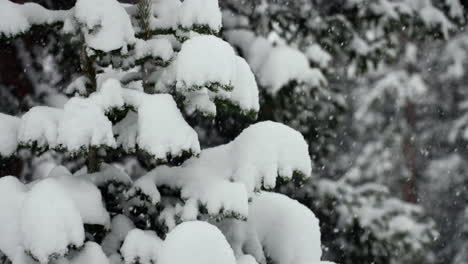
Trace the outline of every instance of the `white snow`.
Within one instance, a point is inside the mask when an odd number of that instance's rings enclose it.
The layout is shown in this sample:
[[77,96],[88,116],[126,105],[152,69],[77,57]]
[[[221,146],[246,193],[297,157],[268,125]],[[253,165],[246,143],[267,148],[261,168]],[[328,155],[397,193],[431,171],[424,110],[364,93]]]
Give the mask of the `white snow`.
[[0,207],[2,212],[0,214],[0,251],[6,255],[11,261],[21,246],[22,239],[20,229],[19,220],[21,216],[21,208],[27,189],[27,187],[21,183],[18,179],[12,176],[0,177]]
[[235,264],[236,262],[233,252],[222,233],[216,227],[205,222],[197,221],[183,223],[174,228],[167,236],[162,246],[160,257],[158,263],[161,264],[185,264],[189,263],[194,264],[205,264],[209,263],[230,264]]
[[17,139],[18,131],[20,124],[20,119],[16,117],[0,113],[0,127],[2,128],[2,132],[0,134],[0,157],[3,156],[7,157],[15,153],[17,149],[18,145]]
[[0,1],[0,16],[3,20],[0,24],[0,35],[4,35],[8,37],[23,33],[30,29],[31,25],[52,24],[56,22],[62,22],[67,21],[70,15],[70,11],[62,10],[48,10],[38,4],[34,3],[16,4],[10,1]]
[[112,125],[111,123],[104,114],[103,110],[89,100],[81,98],[74,97],[67,102],[64,108],[64,113],[58,128],[58,143],[71,152],[76,152],[83,148],[87,148],[91,146],[102,146],[115,147],[116,145],[112,131]]
[[70,264],[109,264],[109,261],[107,257],[104,253],[100,245],[94,242],[86,242],[84,246],[79,252],[70,262]]
[[218,0],[184,0],[180,8],[179,13],[179,19],[178,23],[180,27],[191,30],[196,26],[207,26],[213,31],[218,33],[222,26],[222,15],[218,4]]
[[137,180],[136,180],[131,188],[127,193],[129,197],[133,196],[139,191],[150,199],[150,202],[154,205],[158,203],[161,199],[161,195],[153,181],[150,178],[146,177],[142,177]]
[[319,221],[308,208],[296,201],[291,199],[284,195],[275,193],[261,192],[258,196],[254,198],[249,211],[249,220],[254,226],[267,255],[272,259],[274,263],[290,264],[301,263],[311,263],[320,261],[322,253],[321,247]]
[[134,111],[129,111],[125,117],[125,118],[113,126],[113,133],[117,136],[116,141],[118,146],[122,147],[124,151],[128,153],[132,153],[136,151],[137,143],[136,144],[138,129],[138,116]]
[[123,215],[116,215],[111,222],[111,226],[110,231],[104,238],[101,244],[102,248],[106,255],[110,256],[117,253],[129,231],[135,228],[133,222],[127,217]]
[[261,37],[253,38],[253,41],[248,45],[246,45],[247,49],[244,52],[247,60],[250,66],[257,75],[261,72],[263,65],[268,58],[273,48],[271,43],[266,39]]
[[42,106],[37,106],[32,108],[22,116],[18,136],[19,144],[30,145],[34,142],[39,147],[46,147],[53,148],[57,146],[58,132],[58,125],[64,110],[55,108]]
[[99,0],[97,3],[96,0],[78,0],[75,6],[75,16],[79,23],[83,25],[86,29],[84,31],[86,44],[93,49],[107,52],[123,48],[125,50],[129,44],[133,44],[135,42],[134,31],[129,17],[122,5],[117,0]]
[[192,114],[197,111],[207,116],[212,116],[212,117],[216,116],[217,110],[215,104],[210,97],[210,91],[204,87],[198,90],[185,93],[185,99],[184,103],[185,105],[185,109],[188,114]]
[[306,53],[307,58],[315,63],[321,68],[326,68],[329,64],[332,59],[332,57],[328,52],[324,50],[317,44],[313,44],[307,48],[305,53]]
[[228,43],[216,37],[209,35],[202,35],[190,39],[184,42],[177,58],[176,73],[177,89],[190,90],[198,89],[203,86],[209,86],[213,84],[218,84],[225,88],[232,87],[232,83],[236,76],[236,59],[234,50]]
[[178,14],[181,4],[180,0],[153,0],[153,13],[155,17],[154,21],[152,26],[158,29],[176,29],[178,20]]
[[144,41],[146,40],[138,39],[136,40],[135,51],[135,55],[136,59],[142,59],[146,57],[151,57],[155,59],[160,59],[164,62],[168,62],[172,57],[174,52],[171,43],[168,39],[164,38],[156,38]]
[[36,183],[27,194],[23,204],[20,222],[24,248],[42,263],[47,263],[52,256],[62,256],[67,252],[70,245],[78,247],[83,246],[84,236],[84,232],[83,223],[78,209],[75,205],[73,201],[61,186],[57,180],[51,178],[47,178]]
[[[246,52],[247,53],[252,44],[255,40],[256,38],[255,34],[251,31],[246,29],[232,29],[234,30],[229,30],[224,33],[225,36],[228,42],[232,44],[234,46],[239,48],[245,57],[246,56],[247,56]],[[270,47],[269,42],[268,45],[269,49]]]
[[250,255],[243,255],[237,258],[237,264],[255,264],[259,263],[255,260],[255,258]]
[[73,95],[71,94],[77,93],[80,95],[86,95],[87,93],[86,85],[90,83],[89,79],[85,76],[80,76],[76,78],[66,87],[65,92],[67,94]]
[[88,224],[93,224],[102,225],[109,228],[110,220],[109,215],[105,208],[100,191],[95,185],[86,180],[75,177],[63,166],[59,166],[50,171],[49,177],[54,177],[57,181],[70,197],[72,199],[80,213],[83,223]]
[[233,141],[225,145],[203,150],[198,158],[191,158],[179,167],[172,167],[162,166],[155,169],[143,177],[150,177],[157,186],[164,186],[181,191],[181,198],[185,200],[194,199],[206,208],[209,215],[216,216],[221,214],[246,218],[248,209],[248,197],[256,190],[275,187],[277,176],[287,179],[291,179],[295,171],[305,178],[311,176],[311,163],[306,142],[300,133],[282,124],[267,121],[258,123],[247,128]]
[[148,264],[159,263],[158,259],[161,249],[162,240],[157,236],[155,232],[151,231],[145,231],[138,229],[133,229],[128,233],[122,246],[120,250],[126,264],[131,264],[137,262],[143,264]]
[[30,24],[27,18],[22,14],[21,10],[18,5],[13,3],[9,1],[0,1],[0,17],[2,17],[2,21],[0,24],[0,32],[8,37],[11,36],[22,33],[26,31],[30,28]]
[[264,86],[269,87],[268,92],[274,94],[291,81],[296,81],[300,83],[308,83],[312,85],[315,85],[320,83],[323,76],[317,76],[316,72],[312,73],[307,57],[301,51],[285,46],[278,46],[273,48],[264,62],[259,72],[259,82]]
[[122,93],[122,87],[120,81],[116,79],[112,78],[108,78],[101,83],[103,84],[98,87],[98,91],[93,93],[89,96],[89,100],[93,102],[97,106],[101,107],[104,112],[107,112],[114,108],[119,108],[117,109],[123,108],[125,103]]
[[167,156],[176,157],[180,156],[185,152],[196,154],[200,153],[200,147],[197,134],[184,120],[171,95],[165,94],[158,94],[154,95],[147,95],[142,98],[142,102],[138,109],[138,137],[137,141],[139,148],[146,151],[156,159],[167,160]]
[[427,27],[439,26],[445,38],[448,38],[449,34],[449,30],[451,30],[454,28],[454,24],[448,20],[448,19],[443,12],[436,8],[431,5],[433,4],[429,4],[420,10],[419,9],[419,14],[421,18],[426,25]]
[[311,162],[308,151],[308,145],[301,134],[288,126],[278,123],[270,121],[266,121],[252,125],[246,129],[231,143],[230,158],[233,168],[231,178],[237,181],[241,181],[247,186],[250,191],[263,187],[268,188],[274,188],[276,185],[276,179],[278,176],[285,179],[291,179],[294,172],[299,172],[304,179],[311,176]]
[[248,64],[242,57],[236,56],[236,76],[233,82],[233,89],[230,95],[230,100],[240,107],[243,111],[250,111],[259,112],[259,97],[257,84],[254,76]]
[[110,182],[116,182],[121,183],[128,186],[132,184],[132,181],[129,175],[115,166],[103,163],[101,167],[99,172],[88,174],[86,171],[86,167],[82,170],[75,173],[73,177],[77,177],[85,179],[90,182],[99,187],[107,184]]

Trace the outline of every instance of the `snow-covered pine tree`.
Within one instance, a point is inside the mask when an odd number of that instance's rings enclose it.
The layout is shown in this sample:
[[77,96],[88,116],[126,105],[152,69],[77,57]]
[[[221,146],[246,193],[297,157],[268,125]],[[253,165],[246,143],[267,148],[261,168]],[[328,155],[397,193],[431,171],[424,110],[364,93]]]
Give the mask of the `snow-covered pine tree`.
[[[213,263],[321,263],[321,247],[318,220],[309,209],[286,196],[265,191],[290,180],[300,183],[311,175],[311,163],[306,142],[300,133],[284,125],[273,122],[260,122],[250,126],[228,144],[201,150],[196,131],[184,120],[184,115],[216,116],[220,111],[236,111],[240,115],[254,117],[259,109],[257,84],[248,64],[238,56],[230,45],[219,37],[222,16],[216,0],[155,1],[143,0],[136,5],[121,4],[115,0],[78,0],[71,10],[48,10],[36,4],[19,5],[8,1],[0,1],[0,36],[5,42],[37,27],[49,27],[71,37],[80,43],[80,61],[81,75],[68,86],[67,91],[72,97],[61,107],[35,106],[20,117],[0,114],[0,158],[4,159],[17,154],[20,149],[28,149],[37,154],[48,152],[62,152],[73,159],[84,158],[86,166],[72,173],[67,167],[59,166],[51,170],[46,177],[23,183],[13,176],[0,177],[0,250],[3,262],[18,264],[29,263],[138,263],[142,264]],[[132,178],[116,164],[127,156],[136,157],[149,172]]]

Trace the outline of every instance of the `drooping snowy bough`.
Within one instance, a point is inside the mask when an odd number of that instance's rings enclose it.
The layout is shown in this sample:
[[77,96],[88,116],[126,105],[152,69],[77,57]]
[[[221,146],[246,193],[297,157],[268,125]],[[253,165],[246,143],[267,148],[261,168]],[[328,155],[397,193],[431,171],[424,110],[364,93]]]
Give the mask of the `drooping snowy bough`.
[[[255,58],[242,59],[229,43],[218,37],[221,27],[221,14],[217,0],[154,0],[142,0],[136,5],[124,5],[114,0],[78,0],[74,8],[67,11],[51,11],[34,4],[19,5],[8,1],[0,2],[0,13],[12,19],[1,19],[0,34],[3,38],[18,37],[32,27],[53,25],[66,33],[77,33],[81,47],[81,74],[65,89],[71,98],[61,107],[35,106],[18,118],[0,113],[0,162],[26,149],[35,153],[62,152],[83,168],[57,166],[42,177],[24,183],[12,176],[0,178],[0,255],[16,264],[31,263],[62,263],[85,264],[103,263],[150,264],[206,264],[267,263],[290,264],[320,263],[321,254],[319,225],[313,213],[297,202],[285,196],[268,192],[284,182],[301,183],[311,176],[312,166],[306,142],[301,134],[288,126],[269,121],[252,124],[228,143],[214,147],[202,149],[191,117],[213,118],[220,114],[234,114],[253,122],[259,110],[259,93],[254,72],[261,77],[259,81],[275,90],[294,79],[303,82],[323,82],[321,75],[308,67],[307,59],[288,47],[266,47],[262,61],[271,66],[253,72],[249,65]],[[140,173],[129,175],[122,165],[125,158],[143,165]],[[288,60],[288,72],[278,71],[279,63],[284,59]]]

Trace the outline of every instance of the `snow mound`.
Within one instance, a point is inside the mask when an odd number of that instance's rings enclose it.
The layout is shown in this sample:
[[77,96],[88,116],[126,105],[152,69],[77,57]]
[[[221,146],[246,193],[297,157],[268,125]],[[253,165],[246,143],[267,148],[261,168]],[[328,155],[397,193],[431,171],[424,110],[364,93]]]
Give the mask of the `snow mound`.
[[121,83],[117,80],[113,78],[108,78],[102,82],[102,84],[98,87],[98,91],[93,93],[89,96],[89,100],[94,104],[98,106],[106,113],[114,109],[118,109],[123,108],[125,103],[123,97]]
[[183,43],[177,58],[176,75],[177,88],[183,90],[197,90],[204,86],[212,90],[216,90],[219,88],[226,90],[232,90],[232,83],[236,76],[236,56],[232,47],[226,42],[216,37],[209,35],[202,35],[190,39]]
[[58,143],[60,144],[69,151],[73,153],[93,146],[97,147],[102,146],[115,147],[116,145],[112,131],[112,125],[111,123],[104,114],[103,110],[88,100],[82,98],[74,97],[69,100],[64,107],[64,113],[58,128]]
[[172,57],[174,52],[173,51],[172,45],[168,39],[162,38],[153,39],[147,40],[137,39],[135,47],[135,56],[137,60],[142,59],[148,57],[161,60],[163,63],[167,63]]
[[158,94],[154,95],[148,95],[143,98],[141,104],[138,109],[138,135],[137,142],[140,149],[146,152],[158,161],[167,161],[168,158],[182,156],[186,153],[193,154],[198,154],[200,151],[200,147],[197,134],[184,120],[171,95],[165,94]]
[[135,228],[134,224],[129,218],[125,216],[120,214],[113,217],[111,224],[111,232],[106,235],[101,243],[103,251],[109,256],[115,254],[119,251],[121,246],[129,231]]
[[307,58],[313,62],[321,68],[327,68],[329,64],[332,59],[332,57],[328,52],[324,50],[317,44],[313,44],[306,49],[306,54]]
[[181,198],[186,201],[193,199],[198,203],[185,204],[187,206],[199,206],[205,208],[208,214],[214,216],[219,215],[247,219],[248,211],[248,199],[254,191],[262,188],[275,188],[277,176],[289,181],[293,176],[297,176],[301,179],[311,176],[311,163],[306,142],[300,133],[284,125],[269,121],[258,123],[247,128],[234,140],[228,144],[203,150],[198,158],[191,158],[179,167],[172,167],[162,166],[153,170],[143,177],[149,177],[159,187],[167,187],[171,189],[180,191]]
[[75,173],[74,177],[82,178],[92,183],[98,187],[104,186],[111,182],[121,183],[125,185],[130,186],[132,183],[130,176],[123,171],[116,167],[115,166],[103,163],[99,172],[91,173],[90,174],[86,172],[86,168],[83,170]]
[[8,0],[0,2],[0,17],[2,17],[2,23],[0,23],[0,36],[3,35],[7,37],[12,37],[16,35],[24,33],[30,29],[32,25],[51,24],[58,22],[63,22],[65,23],[70,22],[70,11],[66,10],[49,10],[38,4],[34,3],[16,4]]
[[61,186],[57,180],[51,178],[47,178],[35,184],[27,194],[23,204],[20,223],[21,227],[24,248],[41,263],[46,263],[52,258],[65,255],[69,246],[79,247],[83,245],[84,237],[84,231],[82,219],[79,211],[70,197]]
[[266,255],[272,259],[274,263],[290,264],[301,263],[312,263],[319,262],[322,254],[320,236],[320,231],[318,219],[315,216],[308,208],[296,201],[284,195],[280,194],[265,192],[261,192],[258,196],[254,198],[249,211],[249,221],[254,226],[265,251]]
[[222,15],[218,4],[218,0],[184,0],[180,8],[179,13],[179,19],[178,23],[181,28],[185,29],[198,31],[197,28],[207,27],[211,31],[215,33],[219,32],[222,26]]
[[158,203],[161,199],[161,195],[154,183],[150,178],[146,177],[142,177],[137,180],[136,180],[131,188],[127,193],[129,197],[135,196],[139,192],[144,195],[148,197],[149,201],[154,205]]
[[205,222],[197,221],[181,223],[171,231],[167,236],[162,246],[160,257],[158,264],[184,264],[188,263],[197,264],[218,263],[227,264],[235,264],[236,262],[233,252],[222,233],[216,227]]
[[162,240],[152,231],[145,231],[138,229],[133,229],[128,233],[122,246],[120,250],[126,264],[138,263],[143,264],[148,264],[159,263],[158,259],[161,248]]
[[108,52],[122,48],[126,49],[128,44],[132,44],[135,42],[134,31],[129,17],[122,5],[117,0],[99,0],[98,4],[95,0],[78,0],[75,6],[75,17],[79,23],[83,25],[86,29],[84,31],[86,44],[93,49]]
[[0,33],[8,37],[13,36],[17,34],[23,33],[29,29],[31,25],[28,21],[27,17],[22,14],[21,10],[18,5],[13,3],[9,1],[0,1],[0,17],[2,17],[2,23],[0,23]]
[[72,264],[109,264],[109,261],[107,257],[104,253],[100,245],[94,242],[86,242],[84,246],[79,252],[70,262]]
[[55,108],[42,106],[37,106],[32,108],[21,117],[21,124],[19,129],[18,140],[20,144],[31,146],[34,145],[41,149],[45,149],[48,147],[53,148],[57,146],[58,132],[58,126],[64,110]]
[[236,56],[236,76],[233,82],[233,89],[230,93],[226,92],[221,95],[221,99],[225,99],[228,100],[236,106],[239,107],[242,113],[247,113],[251,112],[256,113],[259,111],[259,96],[258,87],[254,76],[248,64],[242,57]]
[[272,188],[276,187],[276,179],[278,176],[284,179],[291,179],[296,172],[300,178],[306,178],[311,176],[311,162],[308,151],[308,146],[302,135],[295,130],[285,125],[278,123],[269,121],[265,121],[252,125],[246,129],[231,143],[230,160],[234,165],[231,178],[237,181],[241,181],[247,186],[249,190],[260,189],[261,187]]
[[155,17],[153,24],[154,28],[163,30],[166,29],[170,29],[175,30],[177,27],[178,18],[178,14],[181,4],[180,0],[153,0],[153,13]]
[[18,179],[12,176],[0,177],[0,207],[2,211],[0,214],[0,252],[4,253],[10,260],[14,259],[16,253],[21,244],[22,238],[20,234],[20,226],[18,220],[21,216],[21,209],[27,189]]
[[64,166],[59,166],[50,171],[49,178],[53,176],[74,202],[81,216],[83,223],[101,225],[107,227],[109,226],[110,220],[108,212],[107,212],[103,203],[101,194],[98,188],[88,181],[74,177],[71,174]]
[[0,157],[7,157],[15,153],[17,149],[18,145],[17,139],[20,123],[20,119],[16,117],[0,113],[0,126],[2,129],[2,133],[0,133]]
[[275,94],[285,85],[292,81],[296,81],[300,83],[308,83],[312,85],[320,84],[323,81],[324,77],[312,72],[307,58],[301,51],[285,46],[279,46],[273,48],[264,62],[259,73],[259,80],[262,85],[268,87],[268,92]]

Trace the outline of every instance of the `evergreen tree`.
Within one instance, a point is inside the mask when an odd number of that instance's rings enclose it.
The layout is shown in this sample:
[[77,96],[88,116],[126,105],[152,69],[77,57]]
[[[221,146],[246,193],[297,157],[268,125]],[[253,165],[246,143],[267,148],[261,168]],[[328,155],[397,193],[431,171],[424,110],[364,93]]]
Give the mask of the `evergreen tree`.
[[[49,169],[31,182],[12,176],[0,177],[0,250],[2,263],[139,263],[143,264],[210,263],[320,263],[322,253],[318,220],[309,209],[286,196],[266,191],[288,181],[299,183],[310,177],[312,172],[308,146],[302,135],[293,129],[279,123],[268,121],[252,124],[227,144],[201,150],[197,132],[184,120],[194,117],[202,119],[229,112],[254,120],[259,110],[257,82],[247,62],[237,55],[231,45],[219,37],[222,15],[216,0],[154,1],[142,0],[136,5],[121,4],[115,0],[78,0],[73,8],[68,10],[49,10],[39,5],[30,3],[21,5],[6,1],[0,2],[0,36],[4,42],[38,28],[49,28],[76,42],[78,47],[80,72],[65,90],[71,97],[61,106],[34,106],[21,116],[0,114],[0,157],[3,162],[27,149],[37,155],[60,152],[78,165],[84,160],[82,168],[59,166]],[[119,166],[125,160],[138,161],[144,169],[140,175],[129,175],[129,170]]]

